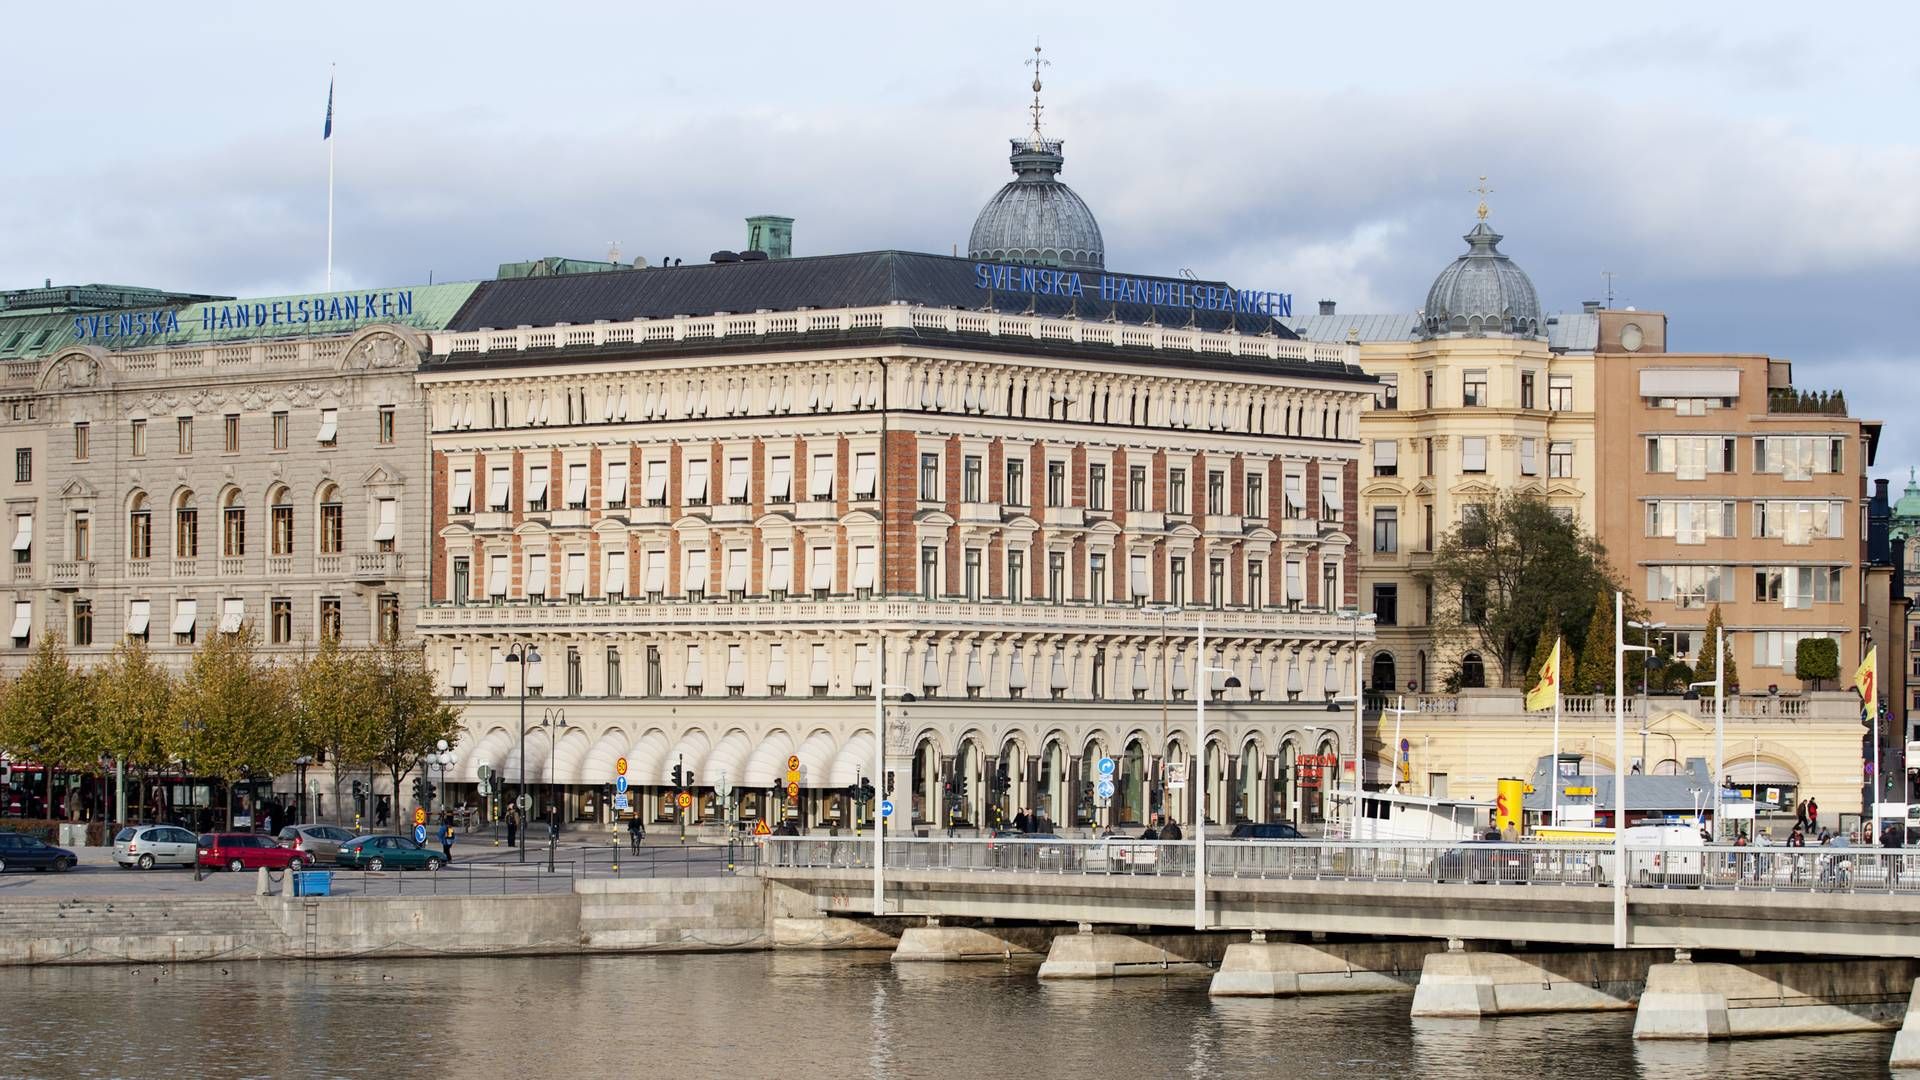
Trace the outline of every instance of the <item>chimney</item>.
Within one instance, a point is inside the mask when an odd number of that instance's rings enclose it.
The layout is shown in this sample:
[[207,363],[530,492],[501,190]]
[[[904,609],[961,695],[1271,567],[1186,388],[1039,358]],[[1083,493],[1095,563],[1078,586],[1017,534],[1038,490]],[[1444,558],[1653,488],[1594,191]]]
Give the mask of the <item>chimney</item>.
[[1321,316],[1332,316],[1336,314],[1336,300],[1323,299],[1318,302],[1318,314]]
[[748,227],[748,242],[745,250],[766,252],[768,259],[783,260],[791,257],[792,218],[774,215],[756,215],[746,219]]
[[1598,300],[1584,300],[1582,303],[1582,309],[1584,314],[1597,314],[1601,309],[1601,302]]
[[1891,508],[1889,502],[1889,481],[1883,478],[1874,481],[1874,493],[1869,501],[1868,512],[1867,565],[1882,566],[1891,565],[1890,536]]

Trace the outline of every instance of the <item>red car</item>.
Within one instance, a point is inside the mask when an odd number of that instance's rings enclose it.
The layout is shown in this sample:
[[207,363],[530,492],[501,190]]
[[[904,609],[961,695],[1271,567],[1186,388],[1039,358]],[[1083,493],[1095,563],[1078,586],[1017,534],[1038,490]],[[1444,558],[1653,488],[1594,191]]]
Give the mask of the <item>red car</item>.
[[227,869],[234,872],[260,867],[276,870],[304,867],[312,861],[308,854],[298,849],[280,847],[271,837],[250,833],[209,833],[199,835],[197,847],[197,862],[202,867]]

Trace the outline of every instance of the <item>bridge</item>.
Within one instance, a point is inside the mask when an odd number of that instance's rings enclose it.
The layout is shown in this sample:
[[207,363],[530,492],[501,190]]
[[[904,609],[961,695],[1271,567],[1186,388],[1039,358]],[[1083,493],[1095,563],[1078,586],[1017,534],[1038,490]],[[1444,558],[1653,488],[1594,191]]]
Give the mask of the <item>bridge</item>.
[[[1203,889],[1195,890],[1194,841],[1022,839],[888,839],[884,845],[884,908],[873,910],[873,839],[794,837],[769,840],[764,873],[827,917],[902,920],[897,961],[1039,957],[1041,978],[1107,977],[1182,969],[1211,971],[1216,995],[1413,990],[1415,1015],[1462,1016],[1635,1007],[1638,1037],[1706,1038],[1899,1026],[1920,994],[1920,855],[1872,848],[1634,848],[1627,853],[1627,948],[1615,949],[1614,851],[1596,845],[1319,841],[1209,841]],[[1899,1045],[1920,1065],[1919,1005]]]

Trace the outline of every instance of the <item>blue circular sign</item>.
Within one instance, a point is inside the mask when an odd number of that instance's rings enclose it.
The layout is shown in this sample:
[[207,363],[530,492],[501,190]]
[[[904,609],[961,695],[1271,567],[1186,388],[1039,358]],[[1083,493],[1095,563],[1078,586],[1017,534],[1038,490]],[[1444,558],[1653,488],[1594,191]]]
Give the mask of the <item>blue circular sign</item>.
[[1099,798],[1108,799],[1112,798],[1115,793],[1115,786],[1112,780],[1108,779],[1102,779],[1098,784],[1096,788],[1096,792]]
[[883,818],[890,818],[894,812],[894,803],[890,800],[883,800],[880,805],[880,813]]
[[424,844],[427,837],[427,828],[423,825],[415,825],[413,831],[413,838],[417,844]]
[[616,778],[615,785],[615,790],[617,794],[624,794],[628,791],[629,783],[627,776],[621,775]]
[[1116,763],[1114,759],[1109,756],[1102,756],[1097,763],[1097,770],[1102,777],[1111,776],[1116,772]]

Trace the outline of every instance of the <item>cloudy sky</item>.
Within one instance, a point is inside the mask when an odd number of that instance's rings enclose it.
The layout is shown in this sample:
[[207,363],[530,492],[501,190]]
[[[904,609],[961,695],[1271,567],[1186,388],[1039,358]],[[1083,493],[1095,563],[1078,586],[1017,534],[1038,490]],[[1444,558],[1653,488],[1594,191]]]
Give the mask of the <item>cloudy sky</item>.
[[326,151],[320,137],[329,63],[338,63],[336,282],[374,286],[489,276],[498,262],[553,254],[600,258],[616,238],[626,256],[695,258],[744,243],[743,216],[767,211],[795,216],[797,253],[963,246],[976,210],[1007,177],[1005,139],[1024,130],[1031,43],[1047,47],[1047,133],[1066,139],[1067,178],[1098,213],[1115,269],[1199,275],[1341,302],[1342,311],[1412,311],[1471,223],[1477,177],[1489,176],[1494,222],[1552,310],[1599,297],[1612,270],[1618,303],[1669,311],[1674,348],[1764,352],[1793,359],[1801,385],[1844,388],[1855,410],[1890,421],[1877,472],[1902,476],[1920,457],[1920,435],[1907,422],[1920,269],[1920,71],[1916,5],[1641,4],[1256,4],[940,5],[591,5],[554,0],[540,4],[104,7],[80,21],[55,4],[8,11],[13,48],[1,72],[0,286],[102,281],[253,295],[319,287],[324,271]]

